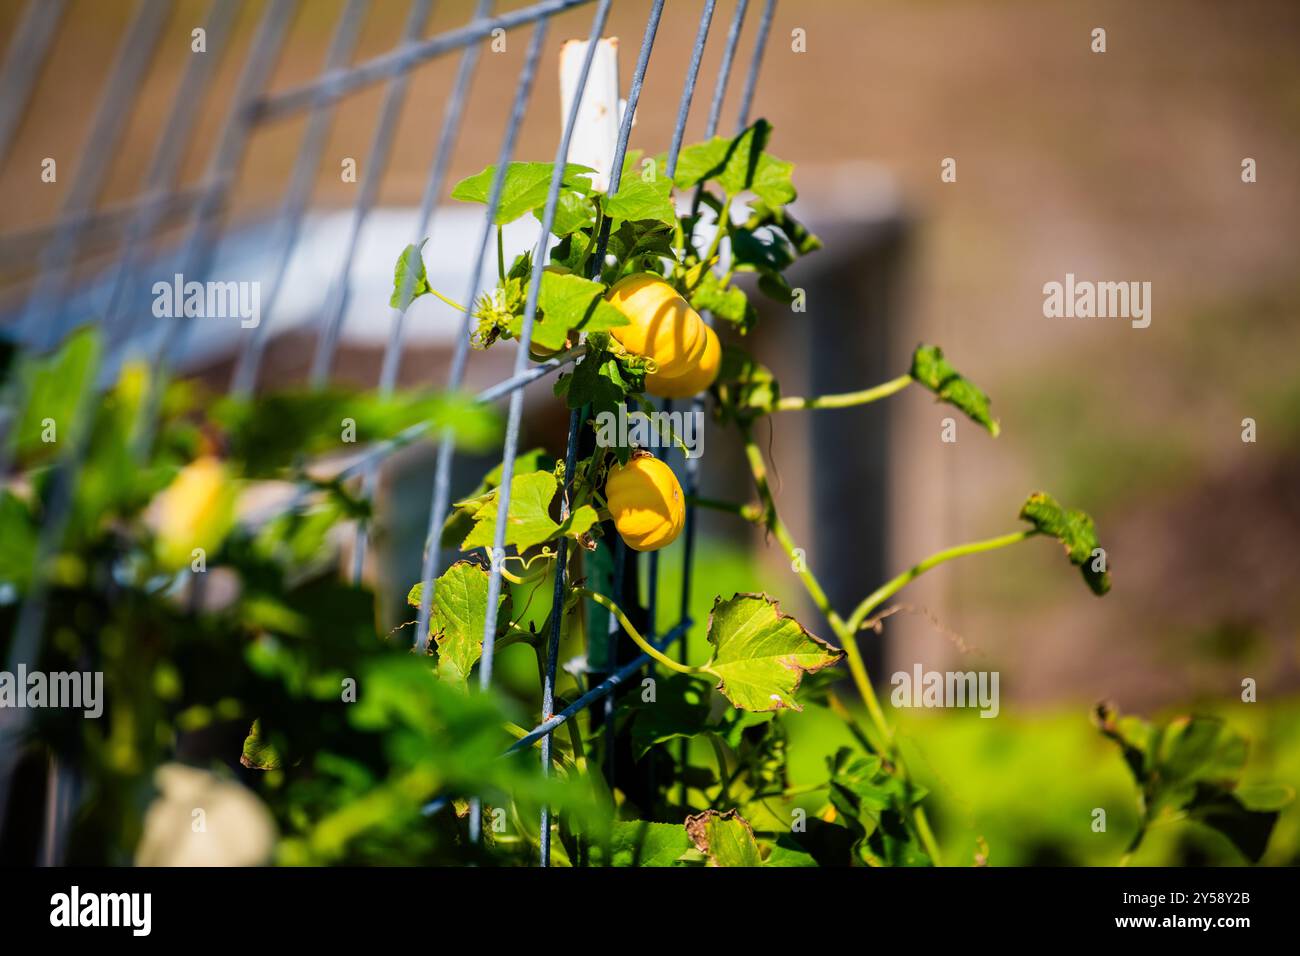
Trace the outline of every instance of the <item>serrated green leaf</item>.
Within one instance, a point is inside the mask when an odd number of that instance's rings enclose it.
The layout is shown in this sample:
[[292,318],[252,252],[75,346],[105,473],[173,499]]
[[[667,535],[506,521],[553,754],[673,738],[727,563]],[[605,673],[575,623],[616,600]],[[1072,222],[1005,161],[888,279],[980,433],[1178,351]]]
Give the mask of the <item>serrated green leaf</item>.
[[[582,230],[593,225],[595,220],[595,207],[590,197],[572,190],[562,190],[558,197],[554,220],[551,231],[554,236],[562,238],[577,234]],[[540,224],[544,213],[544,207],[534,208],[534,215]],[[579,236],[580,241],[586,237]]]
[[925,797],[927,791],[902,779],[877,756],[872,754],[861,755],[846,747],[840,749],[829,759],[831,803],[856,837],[852,850],[855,862],[871,865],[925,866],[932,862],[922,848],[918,836],[908,822],[912,807]]
[[[538,302],[539,314],[533,326],[532,342],[555,350],[562,347],[570,331],[588,332],[604,330],[629,324],[629,319],[604,299],[604,285],[571,273],[543,272]],[[512,325],[512,331],[518,334],[522,327],[522,315]]]
[[408,245],[399,256],[395,265],[393,287],[389,303],[390,307],[404,311],[413,300],[430,292],[426,270],[422,257],[422,251],[427,241],[427,237],[417,245]]
[[642,821],[616,821],[611,825],[608,852],[598,843],[592,846],[592,864],[619,867],[671,867],[692,848],[692,841],[681,825]]
[[1161,726],[1130,718],[1121,718],[1111,706],[1100,705],[1094,715],[1101,732],[1119,744],[1128,767],[1142,793],[1144,828],[1161,817],[1168,818],[1180,814],[1222,833],[1252,862],[1261,859],[1279,813],[1295,796],[1290,787],[1265,784],[1238,787],[1247,760],[1248,742],[1218,717],[1178,716]]
[[[550,507],[559,486],[555,474],[546,472],[535,472],[516,476],[511,481],[511,493],[504,545],[515,547],[522,551],[551,539],[560,532],[560,526],[550,517]],[[474,512],[475,525],[460,547],[466,551],[479,547],[490,548],[494,545],[495,526],[498,508],[498,492],[494,491],[484,497]]]
[[1087,584],[1095,594],[1102,595],[1110,591],[1110,574],[1106,567],[1104,552],[1100,552],[1097,534],[1092,518],[1080,509],[1064,509],[1050,494],[1039,492],[1028,497],[1020,512],[1020,518],[1032,524],[1037,531],[1056,538],[1064,547],[1071,563],[1079,567]]
[[910,374],[914,380],[936,394],[939,399],[953,405],[996,437],[1001,429],[998,422],[991,417],[989,409],[990,401],[987,395],[959,373],[948,363],[939,347],[922,345],[915,350]]
[[594,418],[606,413],[616,413],[628,394],[631,385],[624,379],[619,361],[608,353],[602,352],[595,354],[589,353],[577,366],[569,380],[566,398],[567,408],[576,409],[591,404],[591,413]]
[[700,814],[687,817],[685,824],[685,831],[698,850],[708,858],[708,866],[725,867],[755,867],[763,865],[762,857],[754,837],[752,828],[738,810],[730,810],[725,812],[709,809]]
[[789,708],[797,711],[802,709],[794,697],[803,673],[816,671],[838,662],[843,653],[809,633],[798,621],[780,612],[777,602],[761,594],[737,594],[728,600],[717,599],[710,616],[708,639],[715,649],[713,657],[703,670],[719,678],[718,690],[737,708],[757,712]]
[[634,177],[621,183],[618,192],[605,201],[605,212],[615,223],[625,220],[652,220],[671,226],[675,225],[676,213],[671,197],[672,181],[663,176],[649,181]]
[[[555,164],[546,162],[512,162],[506,169],[499,203],[493,222],[498,225],[504,225],[545,204]],[[487,204],[496,168],[493,164],[480,172],[457,183],[450,194],[453,199]],[[566,164],[562,186],[572,191],[585,192],[590,189],[589,177],[595,171],[577,164]]]
[[679,155],[674,180],[679,187],[686,188],[708,180],[715,180],[726,193],[733,196],[750,189],[769,207],[778,207],[793,201],[796,196],[791,177],[793,165],[764,153],[771,131],[771,125],[761,118],[732,140],[719,137],[684,148]]
[[[503,464],[498,462],[483,478],[474,489],[452,505],[452,509],[444,525],[440,541],[444,548],[457,548],[473,528],[475,514],[486,495],[498,487],[503,470]],[[536,471],[554,472],[557,459],[539,447],[519,454],[513,463],[512,474],[520,475]]]
[[[485,622],[487,617],[489,576],[487,570],[477,563],[461,561],[455,563],[437,579],[431,612],[430,630],[438,652],[438,677],[461,690],[467,690],[470,672],[481,656]],[[419,608],[422,598],[422,583],[417,583],[408,594],[407,602]],[[498,596],[497,611],[504,605],[505,598],[504,594]]]
[[744,330],[752,326],[756,314],[743,290],[734,285],[729,285],[723,290],[720,280],[711,271],[706,273],[692,292],[690,301],[693,308],[702,312],[707,311],[716,317],[732,323]]
[[638,257],[648,256],[675,259],[676,255],[672,245],[672,227],[658,220],[622,221],[611,233],[607,247],[607,253],[633,271],[639,271]]
[[750,203],[751,215],[744,227],[752,231],[765,227],[775,228],[780,231],[799,255],[806,255],[822,247],[822,241],[784,208],[770,208],[762,201]]
[[723,346],[723,353],[718,377],[715,384],[719,394],[723,419],[748,420],[760,414],[768,414],[776,408],[780,395],[779,383],[769,369],[757,362],[743,349],[728,344]]
[[260,720],[254,720],[243,744],[240,761],[243,766],[252,769],[268,771],[282,769],[283,759],[274,746],[263,734]]
[[593,506],[583,504],[573,511],[561,526],[561,533],[568,537],[576,538],[589,532],[599,521],[599,514]]

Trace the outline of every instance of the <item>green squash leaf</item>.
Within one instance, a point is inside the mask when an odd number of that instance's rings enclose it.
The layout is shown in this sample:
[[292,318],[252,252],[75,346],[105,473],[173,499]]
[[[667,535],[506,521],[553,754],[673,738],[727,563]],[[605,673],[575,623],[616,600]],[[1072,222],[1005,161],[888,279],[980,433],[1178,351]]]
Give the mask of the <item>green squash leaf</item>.
[[[604,299],[604,288],[600,283],[572,274],[543,272],[538,302],[539,313],[533,325],[532,342],[550,349],[562,348],[570,331],[588,332],[604,330],[629,324],[629,319]],[[522,329],[522,315],[511,322],[511,331],[518,336]]]
[[597,841],[591,846],[592,864],[620,867],[667,867],[675,865],[681,857],[692,849],[692,841],[681,825],[641,821],[615,821],[611,827],[608,850]]
[[[506,170],[499,203],[493,222],[498,225],[504,225],[545,204],[555,164],[547,162],[511,162]],[[457,183],[450,194],[453,199],[487,204],[496,170],[492,164],[480,172]],[[572,191],[582,193],[590,190],[589,177],[594,171],[587,167],[574,164],[566,164],[562,186]]]
[[686,147],[679,155],[674,180],[679,187],[686,188],[713,179],[731,197],[750,189],[767,207],[779,207],[791,202],[797,197],[792,182],[793,164],[778,159],[764,152],[771,133],[771,125],[765,120],[759,119],[735,138],[730,140],[720,137]]
[[749,822],[735,809],[723,812],[711,809],[686,818],[685,831],[697,849],[707,857],[709,867],[755,867],[763,865],[762,857]]
[[798,711],[802,709],[795,699],[795,692],[804,673],[816,671],[838,662],[843,653],[809,633],[797,620],[781,613],[777,602],[762,594],[736,594],[729,600],[716,600],[710,616],[708,639],[715,649],[713,657],[703,670],[719,678],[718,690],[737,708],[753,712],[760,712],[788,708]]
[[[562,190],[559,195],[551,231],[553,235],[561,238],[577,234],[595,223],[595,207],[591,198],[582,193],[570,190]],[[532,210],[536,219],[540,223],[544,214],[544,206]]]
[[914,380],[936,394],[939,399],[955,406],[995,437],[1000,433],[999,423],[991,417],[989,409],[990,403],[988,396],[954,369],[944,357],[940,347],[922,345],[915,350],[910,374]]
[[1289,786],[1261,784],[1238,786],[1247,761],[1248,741],[1215,716],[1179,716],[1160,726],[1131,718],[1123,718],[1109,705],[1100,705],[1093,714],[1101,733],[1119,744],[1126,763],[1141,793],[1145,824],[1180,815],[1221,832],[1248,859],[1255,863],[1262,857],[1281,809],[1290,803],[1295,793]]
[[707,311],[717,318],[730,322],[738,327],[743,333],[752,327],[757,317],[757,313],[743,290],[734,285],[729,285],[724,289],[719,278],[710,271],[705,273],[691,294],[690,303],[697,311]]
[[853,862],[866,865],[925,866],[932,863],[921,845],[919,838],[908,822],[912,808],[926,796],[926,790],[901,779],[874,754],[861,755],[844,746],[828,759],[831,803],[856,838],[851,850]]
[[[561,532],[561,526],[551,518],[550,507],[558,488],[558,482],[554,473],[541,472],[513,476],[504,546],[513,546],[522,551],[551,539]],[[498,506],[498,492],[494,491],[482,498],[474,513],[475,525],[460,547],[466,551],[479,547],[489,548],[493,547]]]
[[[416,298],[429,293],[431,288],[428,282],[426,270],[422,257],[422,250],[428,240],[427,238],[416,245],[408,245],[399,256],[395,264],[393,288],[389,303],[390,307],[404,311]],[[411,285],[407,288],[408,281]]]
[[1032,524],[1037,531],[1055,537],[1064,547],[1071,563],[1079,567],[1087,584],[1094,594],[1103,595],[1109,591],[1111,584],[1106,564],[1104,551],[1100,549],[1094,523],[1089,515],[1078,509],[1065,509],[1049,494],[1038,492],[1028,497],[1020,512],[1020,518]]
[[260,720],[254,720],[243,744],[240,762],[244,767],[259,770],[277,770],[283,768],[283,760],[274,746],[263,734]]
[[735,420],[744,421],[772,412],[776,408],[780,395],[779,383],[770,370],[756,361],[743,349],[728,344],[723,346],[723,353],[718,377],[715,383],[720,400],[720,410],[723,421]]
[[607,199],[605,203],[605,212],[615,224],[621,221],[651,220],[673,226],[676,219],[676,213],[671,197],[672,181],[665,177],[658,177],[649,181],[637,177],[622,182],[617,193]]
[[[430,622],[431,635],[437,647],[439,677],[459,689],[467,691],[470,672],[481,656],[485,621],[487,616],[489,575],[485,568],[474,562],[460,561],[455,563],[437,579]],[[422,583],[417,583],[408,594],[407,603],[418,608],[422,600]],[[505,602],[505,593],[498,595],[497,609],[498,615]]]

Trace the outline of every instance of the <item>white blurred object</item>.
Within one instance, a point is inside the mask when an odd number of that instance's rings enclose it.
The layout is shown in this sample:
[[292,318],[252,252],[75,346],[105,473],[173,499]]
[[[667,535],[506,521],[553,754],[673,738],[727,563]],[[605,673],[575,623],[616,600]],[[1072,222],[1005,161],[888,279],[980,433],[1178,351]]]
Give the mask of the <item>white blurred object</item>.
[[[598,40],[570,143],[567,162],[589,167],[597,171],[592,184],[600,191],[608,190],[612,161],[620,126],[627,103],[619,98],[618,39],[613,37]],[[560,59],[561,123],[567,120],[578,84],[589,41],[571,39],[562,46]]]
[[154,781],[161,793],[149,807],[144,822],[144,832],[136,852],[136,866],[258,866],[270,862],[276,838],[276,829],[269,811],[254,793],[236,782],[225,780],[208,771],[176,763],[159,766]]

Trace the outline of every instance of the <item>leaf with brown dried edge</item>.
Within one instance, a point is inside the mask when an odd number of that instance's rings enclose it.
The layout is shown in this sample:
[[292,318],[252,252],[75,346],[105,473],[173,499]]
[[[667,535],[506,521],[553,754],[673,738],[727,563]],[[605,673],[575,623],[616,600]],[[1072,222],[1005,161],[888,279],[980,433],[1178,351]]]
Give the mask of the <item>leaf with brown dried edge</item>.
[[710,615],[707,640],[715,647],[714,655],[703,670],[719,679],[718,690],[737,708],[752,712],[763,712],[789,708],[796,711],[802,710],[794,696],[804,673],[811,673],[838,662],[843,653],[813,635],[795,619],[781,613],[778,603],[764,594],[738,593],[728,600],[716,599]]
[[688,816],[685,822],[685,829],[697,849],[708,857],[708,866],[727,867],[756,867],[764,864],[750,824],[736,809],[723,812],[711,809],[696,815]]

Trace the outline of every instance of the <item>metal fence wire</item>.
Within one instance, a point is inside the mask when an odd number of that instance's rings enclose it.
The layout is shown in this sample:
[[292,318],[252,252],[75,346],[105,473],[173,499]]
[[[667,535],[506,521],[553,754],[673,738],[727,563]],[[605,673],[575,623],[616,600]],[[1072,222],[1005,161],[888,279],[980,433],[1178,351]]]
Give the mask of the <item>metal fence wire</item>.
[[[492,0],[477,0],[470,22],[422,40],[433,0],[412,0],[398,46],[383,54],[350,64],[371,0],[348,0],[336,23],[320,73],[308,82],[275,92],[266,89],[299,0],[267,0],[200,185],[180,184],[181,162],[195,134],[195,108],[213,84],[215,56],[190,57],[135,198],[101,206],[100,192],[172,7],[166,0],[140,0],[118,49],[68,195],[54,223],[0,239],[0,264],[34,260],[35,276],[12,333],[35,352],[51,351],[69,330],[59,301],[80,253],[89,242],[108,236],[118,244],[102,322],[111,351],[141,340],[153,373],[139,453],[144,453],[160,412],[160,396],[186,338],[188,324],[177,316],[136,337],[146,248],[163,229],[184,221],[178,272],[205,279],[220,241],[225,207],[251,135],[261,126],[301,114],[307,118],[286,190],[273,224],[271,281],[263,299],[262,322],[241,341],[228,390],[243,397],[255,391],[288,266],[300,234],[337,104],[352,93],[383,83],[384,92],[343,248],[317,326],[309,382],[323,388],[330,380],[350,294],[359,236],[376,202],[413,72],[436,58],[456,52],[461,58],[447,95],[411,241],[417,244],[432,231],[484,42],[502,31],[532,30],[501,141],[466,300],[473,301],[490,242],[502,185],[530,99],[552,17],[594,3],[589,42],[555,153],[555,164],[532,260],[533,268],[512,376],[478,393],[482,403],[509,397],[487,607],[494,608],[502,586],[501,561],[526,386],[579,359],[579,348],[533,364],[528,354],[543,269],[571,138],[596,49],[614,0],[545,0],[497,14]],[[366,499],[375,491],[379,466],[395,452],[421,439],[436,438],[437,452],[422,566],[422,595],[415,640],[428,633],[437,570],[442,566],[440,531],[448,512],[454,439],[425,421],[368,447],[334,475],[338,480],[359,480]],[[19,611],[8,662],[10,671],[37,663],[49,584],[39,573],[62,543],[89,429],[82,428],[56,461],[47,518],[41,529],[34,580]],[[31,0],[7,50],[0,78],[0,164],[7,156],[66,8],[64,0]],[[643,653],[617,667],[557,713],[553,711],[567,549],[562,541],[558,552],[543,682],[542,721],[511,746],[509,753],[541,743],[541,773],[550,774],[554,729],[596,704],[611,708],[614,694],[652,661]],[[609,193],[617,191],[629,136],[666,2],[651,0],[612,160]],[[666,157],[669,176],[675,170],[718,0],[704,0]],[[57,764],[50,770],[45,861],[55,863],[75,799],[75,772]],[[705,136],[716,134],[750,2],[736,0],[710,102]],[[11,708],[0,715],[0,822],[3,817],[30,712]],[[740,98],[736,132],[747,124],[776,0],[764,0]],[[687,507],[680,621],[665,634],[648,636],[660,648],[686,638],[695,529],[694,507]],[[376,389],[388,394],[396,384],[405,342],[403,310],[393,308]],[[204,23],[208,45],[220,51],[240,10],[236,0],[211,0]],[[470,350],[470,313],[462,319],[445,387],[462,388]],[[563,501],[568,500],[582,423],[576,409],[569,419]],[[485,622],[479,682],[486,689],[493,679],[495,620],[490,612]],[[364,522],[358,528],[351,575],[359,582],[369,543]],[[658,554],[648,555],[648,620],[655,622]],[[0,431],[20,419],[15,394],[0,395]],[[539,864],[550,861],[550,811],[542,810]],[[607,219],[592,260],[593,275],[602,261],[610,233]],[[473,801],[469,821],[471,840],[481,837],[481,805]],[[687,458],[684,486],[690,497],[698,479],[696,462]],[[274,513],[296,508],[310,492],[304,486]],[[80,397],[83,416],[95,405],[97,390]],[[621,541],[614,541],[617,567],[629,560]],[[440,798],[424,807],[429,815],[446,806]],[[12,464],[0,450],[0,475]],[[112,383],[104,374],[96,390]]]

